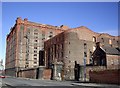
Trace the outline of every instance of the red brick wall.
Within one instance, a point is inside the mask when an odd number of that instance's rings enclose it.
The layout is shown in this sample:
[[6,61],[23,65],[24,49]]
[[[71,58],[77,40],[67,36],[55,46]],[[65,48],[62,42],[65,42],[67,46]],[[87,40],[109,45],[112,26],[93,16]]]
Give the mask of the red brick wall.
[[36,73],[37,75],[36,70],[37,69],[29,69],[25,70],[19,72],[19,77],[30,78],[34,78],[35,80],[36,76]]
[[28,78],[36,78],[36,70],[34,68],[33,70],[29,70],[24,72],[25,77]]
[[102,83],[115,84],[120,84],[120,79],[119,81],[120,77],[120,70],[106,70],[104,71],[90,71],[89,73],[90,77],[90,81],[93,82]]
[[51,77],[51,69],[45,69],[43,72],[43,79],[48,79],[48,81]]

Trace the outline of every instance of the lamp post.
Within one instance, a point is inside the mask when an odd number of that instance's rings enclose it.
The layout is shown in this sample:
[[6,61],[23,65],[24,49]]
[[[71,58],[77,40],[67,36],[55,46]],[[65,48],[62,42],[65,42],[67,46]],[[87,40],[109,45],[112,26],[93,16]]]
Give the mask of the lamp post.
[[84,57],[84,81],[86,81],[86,57]]
[[0,62],[0,72],[1,70],[0,74],[3,74],[4,67],[2,63],[3,63],[2,59]]

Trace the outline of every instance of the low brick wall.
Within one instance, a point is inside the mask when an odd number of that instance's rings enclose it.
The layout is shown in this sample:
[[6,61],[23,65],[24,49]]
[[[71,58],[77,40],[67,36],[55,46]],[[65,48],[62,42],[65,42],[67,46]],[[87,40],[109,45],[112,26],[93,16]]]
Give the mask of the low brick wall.
[[27,78],[40,79],[45,79],[50,80],[51,76],[51,69],[41,69],[33,68],[29,68],[31,69],[26,69],[19,71],[19,77]]
[[36,76],[37,72],[36,74],[37,70],[35,69],[24,69],[26,70],[21,70],[19,73],[19,77],[27,78],[31,78],[36,79]]
[[103,71],[90,71],[89,74],[90,78],[90,82],[102,83],[115,84],[120,84],[120,70],[105,70]]
[[43,72],[43,79],[45,79],[50,80],[51,78],[51,69],[45,69]]

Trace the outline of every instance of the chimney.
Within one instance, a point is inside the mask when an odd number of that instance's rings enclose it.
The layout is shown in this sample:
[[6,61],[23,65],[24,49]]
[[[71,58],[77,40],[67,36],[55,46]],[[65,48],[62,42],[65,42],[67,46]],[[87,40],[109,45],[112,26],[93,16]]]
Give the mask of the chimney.
[[69,27],[64,25],[61,25],[60,28],[63,28],[61,29],[65,30],[69,29]]
[[16,21],[16,25],[17,24],[21,23],[21,19],[22,21],[21,17],[17,17]]
[[28,20],[26,17],[24,20],[24,24],[27,24]]
[[28,21],[27,17],[26,19],[25,17],[24,21]]
[[97,42],[96,44],[96,48],[99,47],[100,47],[100,42]]

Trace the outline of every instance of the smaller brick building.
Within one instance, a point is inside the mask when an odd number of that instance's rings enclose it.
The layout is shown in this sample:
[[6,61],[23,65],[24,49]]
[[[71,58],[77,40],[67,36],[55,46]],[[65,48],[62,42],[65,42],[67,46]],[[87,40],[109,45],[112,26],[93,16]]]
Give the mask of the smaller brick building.
[[97,45],[97,47],[95,51],[94,50],[92,57],[93,55],[93,66],[106,66],[108,68],[120,69],[119,67],[120,61],[119,63],[120,59],[120,53],[119,48],[116,48],[111,46],[105,45],[100,47],[100,42],[98,42]]
[[[74,70],[75,68],[75,61],[81,66],[80,73],[81,77],[83,78],[84,75],[88,75],[89,70],[87,71],[85,73],[85,70],[90,67],[84,68],[86,67],[83,66],[93,66],[93,63],[95,66],[95,56],[94,58],[94,62],[92,56],[93,53],[96,49],[96,43],[99,42],[101,43],[101,46],[108,49],[107,51],[109,51],[108,53],[110,52],[109,49],[109,47],[111,47],[110,49],[111,51],[111,48],[118,48],[118,37],[116,36],[112,36],[108,34],[100,33],[102,34],[94,32],[87,28],[88,27],[81,26],[81,27],[70,29],[67,30],[61,33],[46,41],[45,41],[44,45],[45,53],[45,64],[47,68],[51,68],[53,72],[53,78],[56,79],[60,78],[61,79],[69,79],[71,80],[75,78]],[[107,58],[106,57],[106,53],[103,52],[102,58],[102,60],[100,61],[96,60],[98,61],[98,65],[96,66],[106,66],[110,60],[110,64],[111,62],[111,60],[109,58],[114,58],[115,63],[119,62],[118,61],[118,54],[116,55],[107,54]],[[94,56],[98,54],[94,53]],[[92,68],[92,67],[89,68],[93,69]],[[103,62],[105,63],[102,63]],[[88,77],[89,79],[89,76]]]
[[[93,48],[94,42],[92,42],[92,38],[94,34],[95,33],[89,30],[85,27],[78,27],[80,28],[70,29],[69,29],[63,32],[58,35],[57,35],[51,39],[50,38],[47,42],[46,40],[44,45],[45,49],[44,47],[45,51],[45,53],[46,67],[54,69],[53,70],[53,75],[55,74],[55,77],[53,76],[53,79],[57,79],[60,75],[60,79],[62,79],[63,76],[64,78],[65,79],[74,79],[74,70],[75,62],[76,60],[78,64],[83,65],[84,63],[83,59],[84,59],[85,53],[88,56],[86,60],[87,60],[88,65],[90,60],[90,58],[89,58],[93,50]],[[82,34],[84,31],[85,35],[89,35],[87,36],[83,36],[86,38],[82,38]],[[55,68],[57,70],[55,73]]]

